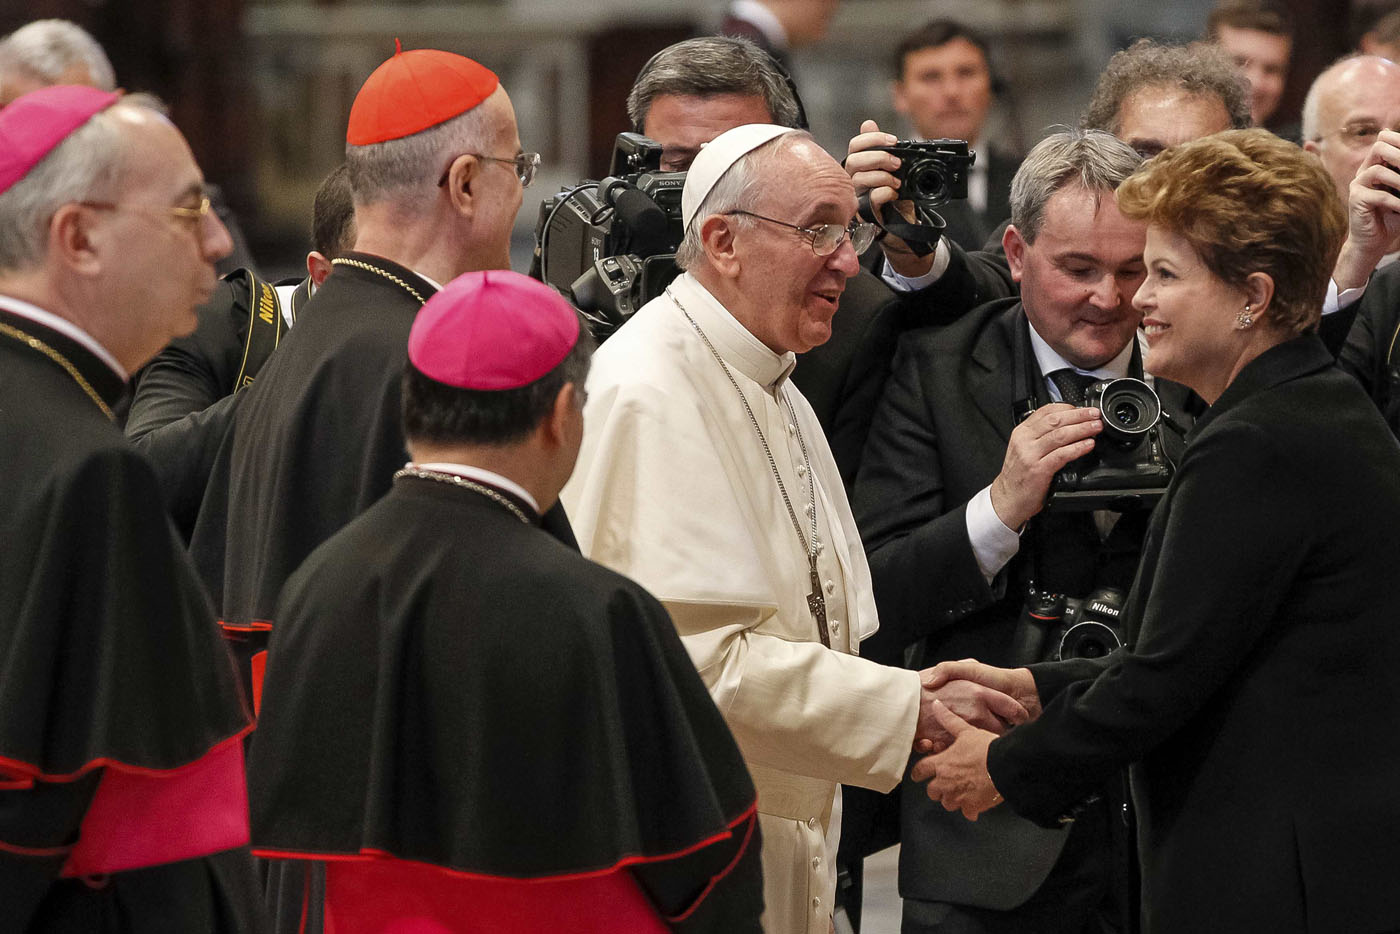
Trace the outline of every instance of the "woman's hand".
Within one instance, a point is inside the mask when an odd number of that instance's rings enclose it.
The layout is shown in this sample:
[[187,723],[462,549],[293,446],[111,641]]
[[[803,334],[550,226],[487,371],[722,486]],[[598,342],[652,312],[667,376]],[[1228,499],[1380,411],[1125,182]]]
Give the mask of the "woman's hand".
[[944,730],[954,736],[953,744],[943,752],[920,760],[912,767],[911,778],[916,781],[927,781],[926,791],[930,799],[942,803],[946,810],[961,810],[965,817],[975,821],[980,814],[1002,802],[1003,798],[993,784],[986,767],[988,746],[997,737],[993,733],[973,727],[939,702],[935,701],[934,715]]

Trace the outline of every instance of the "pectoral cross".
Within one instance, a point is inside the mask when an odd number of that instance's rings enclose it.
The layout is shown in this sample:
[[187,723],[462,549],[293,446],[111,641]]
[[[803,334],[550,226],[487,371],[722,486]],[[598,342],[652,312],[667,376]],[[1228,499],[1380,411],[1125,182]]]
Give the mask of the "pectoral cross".
[[816,557],[814,553],[810,558],[810,580],[812,589],[806,598],[809,608],[818,626],[820,638],[824,647],[831,648],[826,611],[826,606],[817,566]]

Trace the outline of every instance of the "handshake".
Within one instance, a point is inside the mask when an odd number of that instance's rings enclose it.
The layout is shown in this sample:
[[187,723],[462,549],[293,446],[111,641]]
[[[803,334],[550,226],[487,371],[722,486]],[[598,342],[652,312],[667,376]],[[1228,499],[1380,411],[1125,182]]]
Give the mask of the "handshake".
[[949,810],[959,810],[971,820],[1003,801],[987,771],[987,750],[990,743],[1010,726],[1036,719],[1042,709],[1033,678],[1027,669],[1001,669],[969,659],[941,663],[921,673],[922,691],[918,726],[915,737],[915,752],[928,754],[915,763],[910,776],[916,781],[927,782],[927,795]]

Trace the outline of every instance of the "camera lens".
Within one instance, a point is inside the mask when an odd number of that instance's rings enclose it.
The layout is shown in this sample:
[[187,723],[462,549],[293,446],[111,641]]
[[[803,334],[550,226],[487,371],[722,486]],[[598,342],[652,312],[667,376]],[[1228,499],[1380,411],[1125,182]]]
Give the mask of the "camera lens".
[[1116,632],[1105,624],[1092,621],[1079,623],[1069,628],[1062,637],[1057,658],[1061,660],[1075,658],[1100,658],[1119,648],[1122,644]]
[[1086,394],[1086,404],[1100,409],[1103,414],[1105,433],[1110,439],[1123,443],[1135,442],[1154,427],[1160,417],[1161,407],[1157,396],[1147,384],[1135,378],[1125,377],[1092,384]]
[[1115,402],[1112,412],[1113,417],[1122,428],[1129,429],[1135,428],[1143,416],[1140,409],[1131,399],[1125,399]]
[[931,159],[918,159],[909,165],[906,175],[906,185],[902,195],[914,201],[941,202],[948,200],[947,180],[942,165]]

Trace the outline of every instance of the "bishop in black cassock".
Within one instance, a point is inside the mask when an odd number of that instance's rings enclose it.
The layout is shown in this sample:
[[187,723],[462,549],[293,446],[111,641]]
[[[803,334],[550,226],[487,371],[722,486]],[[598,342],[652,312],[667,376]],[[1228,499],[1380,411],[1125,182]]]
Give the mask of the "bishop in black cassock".
[[[279,602],[250,767],[256,852],[284,863],[325,862],[324,890],[307,897],[307,916],[340,934],[387,930],[411,916],[458,932],[757,932],[762,906],[755,791],[737,747],[661,605],[637,584],[584,558],[541,527],[539,510],[552,504],[572,468],[582,436],[582,385],[592,347],[575,311],[545,285],[508,271],[464,274],[429,301],[412,329],[404,387],[404,424],[414,458],[385,497],[316,550],[290,581]],[[300,930],[304,920],[287,918],[286,931]]]
[[[203,206],[126,212],[70,202],[55,205],[34,259],[15,262],[14,242],[0,270],[0,537],[4,543],[0,571],[0,931],[43,932],[258,931],[256,879],[250,854],[241,740],[250,723],[211,607],[163,509],[155,474],[114,425],[126,390],[126,377],[184,322],[193,327],[193,296],[181,312],[178,287],[149,295],[131,267],[159,266],[177,283],[213,282],[213,260],[228,250],[228,236]],[[89,121],[105,121],[124,153],[109,165],[120,204],[148,205],[161,195],[199,197],[199,173],[179,132],[155,111],[90,88],[54,87],[23,96],[0,113],[0,226],[13,230],[15,204],[46,197],[39,168],[47,160],[70,160]],[[150,239],[134,248],[129,224]]]

